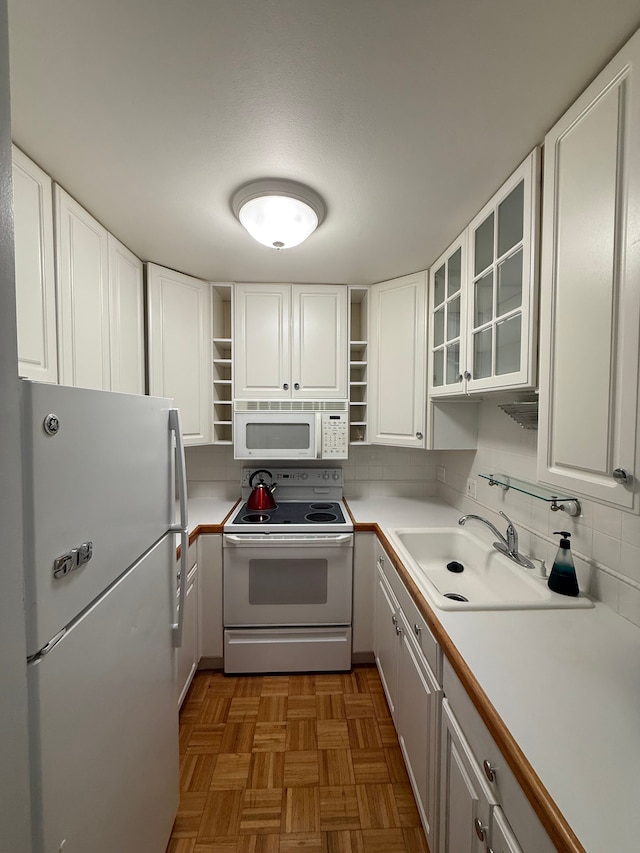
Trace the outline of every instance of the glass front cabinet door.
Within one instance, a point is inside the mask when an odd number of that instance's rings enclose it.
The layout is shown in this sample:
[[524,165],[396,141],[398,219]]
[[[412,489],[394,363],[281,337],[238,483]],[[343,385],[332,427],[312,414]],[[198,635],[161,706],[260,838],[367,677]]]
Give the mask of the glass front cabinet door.
[[466,230],[443,254],[432,266],[430,274],[430,298],[429,369],[431,396],[438,397],[459,394],[464,390],[464,372],[466,368],[466,295],[467,235]]
[[478,214],[463,233],[432,266],[430,277],[429,385],[431,398],[494,390],[532,387],[536,382],[537,250],[539,222],[539,149],[535,149]]
[[468,229],[467,353],[464,375],[467,392],[535,385],[535,362],[537,286],[537,249],[539,222],[539,149],[535,149],[472,221]]

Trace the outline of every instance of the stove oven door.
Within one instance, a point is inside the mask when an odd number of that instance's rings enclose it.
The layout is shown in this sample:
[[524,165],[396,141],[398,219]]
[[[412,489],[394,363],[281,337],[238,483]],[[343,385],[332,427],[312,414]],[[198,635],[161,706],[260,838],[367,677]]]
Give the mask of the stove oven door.
[[353,534],[349,533],[269,533],[227,534],[223,535],[224,609],[224,627],[279,627],[349,625],[351,621],[352,589]]

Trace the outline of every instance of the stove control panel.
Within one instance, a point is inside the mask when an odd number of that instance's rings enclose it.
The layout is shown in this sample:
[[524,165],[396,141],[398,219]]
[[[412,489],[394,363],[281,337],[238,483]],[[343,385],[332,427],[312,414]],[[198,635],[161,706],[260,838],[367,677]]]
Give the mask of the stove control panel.
[[[270,474],[272,483],[277,483],[280,490],[291,486],[300,486],[305,487],[324,486],[328,485],[342,487],[343,483],[343,473],[341,468],[284,468],[266,467]],[[241,485],[248,488],[250,477],[257,468],[243,468]],[[265,480],[269,483],[269,479],[265,476]]]

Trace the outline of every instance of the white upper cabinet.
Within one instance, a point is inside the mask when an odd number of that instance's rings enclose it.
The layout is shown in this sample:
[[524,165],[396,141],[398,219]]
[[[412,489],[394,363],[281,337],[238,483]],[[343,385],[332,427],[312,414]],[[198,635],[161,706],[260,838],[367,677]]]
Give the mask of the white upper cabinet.
[[466,368],[466,343],[467,259],[467,230],[444,253],[434,264],[430,273],[429,312],[430,323],[429,336],[429,363],[430,393],[433,398],[461,393],[464,389],[464,372]]
[[426,311],[427,272],[417,273],[374,285],[370,289],[371,312],[370,357],[369,361],[370,381],[370,443],[420,448],[425,448],[426,342],[427,317]]
[[29,379],[54,383],[58,381],[53,220],[51,179],[34,163],[14,146],[12,150],[13,168],[15,254],[19,374]]
[[147,264],[148,355],[149,363],[149,391],[151,395],[173,398],[176,406],[180,409],[182,428],[185,444],[194,445],[210,443],[212,427],[212,394],[211,371],[212,352],[211,331],[211,285],[207,282],[152,264]]
[[55,185],[55,198],[58,299],[59,314],[58,319],[60,384],[107,390],[111,388],[110,350],[108,256],[108,231],[60,187]]
[[113,236],[108,234],[109,269],[110,335],[111,390],[144,395],[145,389],[144,307],[143,288],[143,266],[140,260]]
[[638,453],[638,365],[640,298],[640,241],[637,236],[640,213],[640,34],[634,36],[545,137],[544,194],[542,237],[541,298],[540,395],[538,477],[543,482],[623,508],[638,510],[637,465]]
[[536,378],[537,294],[536,290],[539,207],[539,149],[535,149],[482,209],[463,233],[432,266],[430,280],[429,391],[432,398],[470,393],[532,387]]
[[235,288],[234,371],[234,397],[241,399],[347,399],[348,374],[347,287],[342,285],[236,284]]
[[464,375],[468,392],[533,386],[536,378],[537,302],[537,262],[539,214],[539,149],[536,148],[471,222],[468,229],[468,257],[467,346]]
[[57,264],[59,379],[61,384],[141,394],[145,392],[144,315],[143,273],[141,261],[63,190],[54,185]]

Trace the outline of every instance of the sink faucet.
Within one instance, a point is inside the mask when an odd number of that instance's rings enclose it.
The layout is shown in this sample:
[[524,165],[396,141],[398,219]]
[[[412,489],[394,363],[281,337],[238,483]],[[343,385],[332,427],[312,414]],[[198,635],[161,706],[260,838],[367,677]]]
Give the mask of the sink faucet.
[[534,568],[534,564],[525,556],[518,552],[518,536],[517,531],[513,523],[504,512],[500,511],[500,515],[508,522],[505,538],[491,522],[485,518],[478,515],[471,514],[463,516],[458,521],[459,525],[463,525],[469,520],[476,520],[484,524],[498,537],[499,541],[493,543],[494,547],[519,565],[526,568]]

